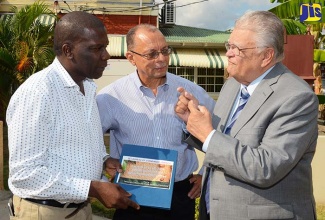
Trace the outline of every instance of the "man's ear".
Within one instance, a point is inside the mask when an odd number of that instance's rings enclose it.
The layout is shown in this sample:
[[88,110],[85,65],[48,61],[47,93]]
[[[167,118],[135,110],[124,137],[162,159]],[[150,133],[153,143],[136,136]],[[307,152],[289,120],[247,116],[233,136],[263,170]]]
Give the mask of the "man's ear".
[[136,66],[136,62],[135,62],[133,53],[129,51],[126,52],[126,57],[133,66]]
[[264,67],[268,65],[272,62],[273,62],[273,61],[275,54],[274,49],[272,48],[266,48],[265,52],[264,50],[264,55],[261,66]]
[[62,49],[63,54],[69,59],[73,59],[72,46],[71,48],[70,44],[66,43],[67,44],[63,44]]

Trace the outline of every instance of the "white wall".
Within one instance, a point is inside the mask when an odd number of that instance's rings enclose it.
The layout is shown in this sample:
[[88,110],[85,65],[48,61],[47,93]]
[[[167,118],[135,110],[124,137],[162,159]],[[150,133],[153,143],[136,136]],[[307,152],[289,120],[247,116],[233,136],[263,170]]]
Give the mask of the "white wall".
[[111,59],[108,61],[108,65],[109,64],[104,71],[103,76],[95,81],[98,87],[97,92],[101,90],[102,88],[118,79],[135,71],[135,68],[128,60],[124,59]]
[[[98,92],[107,85],[122,77],[127,75],[135,71],[137,69],[126,59],[111,59],[108,61],[108,65],[109,64],[104,71],[102,77],[96,80],[94,80],[97,85],[98,86],[97,91]],[[210,96],[216,100],[218,97],[218,93],[209,93]]]
[[313,174],[312,172],[313,178],[314,195],[315,197],[316,203],[323,204],[325,204],[325,177],[324,172],[325,162],[324,157],[325,159],[325,136],[323,135],[319,135],[318,137],[316,151],[312,163]]

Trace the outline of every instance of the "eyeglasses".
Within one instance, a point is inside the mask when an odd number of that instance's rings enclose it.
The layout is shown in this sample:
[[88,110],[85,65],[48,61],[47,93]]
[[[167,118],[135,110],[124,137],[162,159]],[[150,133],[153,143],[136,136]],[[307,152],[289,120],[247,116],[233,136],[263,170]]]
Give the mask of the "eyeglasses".
[[168,46],[169,47],[164,48],[160,51],[153,51],[147,54],[141,54],[136,52],[132,50],[130,50],[131,52],[140,56],[148,60],[156,59],[159,56],[160,52],[163,56],[167,56],[171,54],[172,52],[172,48]]
[[244,48],[240,48],[234,44],[230,44],[227,42],[225,42],[225,47],[227,51],[231,50],[236,56],[239,56],[241,51],[247,50],[249,49],[264,48],[262,47],[258,47]]

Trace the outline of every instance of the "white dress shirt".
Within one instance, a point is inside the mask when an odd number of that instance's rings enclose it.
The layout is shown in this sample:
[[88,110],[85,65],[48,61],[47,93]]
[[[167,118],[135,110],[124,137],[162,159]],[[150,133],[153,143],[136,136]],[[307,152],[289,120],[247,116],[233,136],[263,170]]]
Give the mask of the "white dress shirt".
[[56,58],[51,65],[43,70],[30,76],[18,89],[12,97],[7,110],[8,138],[9,142],[9,163],[10,173],[8,182],[10,190],[16,195],[23,198],[46,199],[52,199],[62,202],[84,202],[87,198],[91,180],[100,180],[103,166],[103,158],[107,155],[103,140],[98,110],[95,100],[96,86],[93,80],[87,79],[83,81],[85,96],[80,91],[80,89]]

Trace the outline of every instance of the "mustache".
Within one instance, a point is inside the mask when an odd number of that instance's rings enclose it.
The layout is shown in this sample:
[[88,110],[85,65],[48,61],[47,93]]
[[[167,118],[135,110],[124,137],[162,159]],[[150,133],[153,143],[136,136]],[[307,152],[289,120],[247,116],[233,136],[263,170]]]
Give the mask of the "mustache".
[[155,68],[163,68],[168,66],[168,64],[166,63],[157,63],[156,65],[155,63]]

